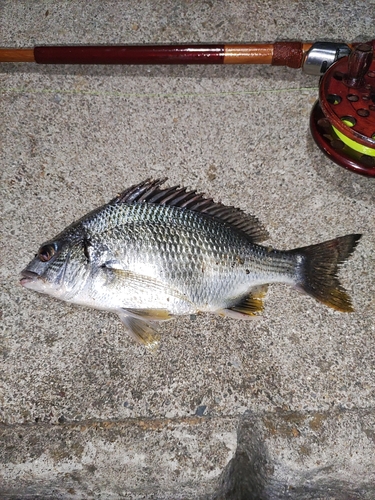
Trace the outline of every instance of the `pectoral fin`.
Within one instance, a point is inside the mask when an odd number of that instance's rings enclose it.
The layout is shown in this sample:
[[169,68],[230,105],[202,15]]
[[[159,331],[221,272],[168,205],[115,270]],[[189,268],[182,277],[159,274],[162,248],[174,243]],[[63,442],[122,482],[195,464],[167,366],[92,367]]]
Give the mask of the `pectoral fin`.
[[262,312],[264,307],[263,300],[265,295],[267,291],[268,285],[264,285],[253,289],[251,293],[244,298],[237,304],[229,308],[218,311],[218,315],[219,314],[237,319],[250,319],[255,316],[256,316]]
[[152,351],[156,350],[159,344],[160,336],[155,329],[152,324],[139,318],[125,314],[126,313],[119,313],[120,320],[123,322],[128,331],[134,339],[139,343],[145,345],[148,349]]
[[[147,289],[149,293],[158,297],[163,296],[168,300],[177,299],[186,302],[188,302],[186,295],[182,292],[155,278],[137,273],[133,271],[125,269],[113,268],[106,266],[103,271],[106,277],[106,286],[113,287],[117,287],[122,290],[125,287],[136,292],[143,289]],[[153,309],[157,311],[156,316],[163,316],[162,309]],[[140,315],[140,311],[146,311],[146,309],[137,309],[138,313],[137,315]],[[170,319],[161,317],[159,319]],[[148,313],[148,316],[151,320],[151,316]]]

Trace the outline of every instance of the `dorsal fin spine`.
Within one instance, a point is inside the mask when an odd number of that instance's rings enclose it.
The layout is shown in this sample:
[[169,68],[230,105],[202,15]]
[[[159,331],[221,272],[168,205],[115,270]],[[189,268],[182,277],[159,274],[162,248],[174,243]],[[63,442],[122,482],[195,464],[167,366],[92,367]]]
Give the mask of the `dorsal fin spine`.
[[203,193],[197,193],[196,190],[188,191],[186,187],[175,186],[167,188],[161,188],[161,186],[167,179],[164,178],[160,179],[147,179],[137,185],[132,186],[119,195],[109,203],[113,205],[122,204],[147,203],[156,205],[176,207],[199,213],[230,225],[234,228],[246,234],[252,243],[259,243],[268,237],[267,233],[256,217],[246,214],[241,210],[237,208],[224,205],[218,202],[214,202],[212,198],[206,198]]

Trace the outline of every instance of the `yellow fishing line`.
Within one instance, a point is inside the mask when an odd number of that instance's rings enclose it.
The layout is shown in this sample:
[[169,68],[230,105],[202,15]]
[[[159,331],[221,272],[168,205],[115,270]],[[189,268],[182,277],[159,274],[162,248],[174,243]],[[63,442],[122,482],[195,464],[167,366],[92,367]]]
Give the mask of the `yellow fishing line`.
[[[332,127],[334,131],[342,142],[348,146],[350,148],[356,151],[365,155],[375,157],[375,148],[368,147],[356,142],[353,140],[344,135],[343,133],[338,130],[333,126]],[[350,126],[352,125],[348,124],[346,125]]]
[[42,89],[38,90],[33,89],[13,88],[8,88],[0,87],[0,92],[7,93],[55,94],[76,95],[101,96],[119,98],[169,98],[194,97],[210,97],[252,95],[260,95],[266,93],[298,92],[309,91],[318,91],[317,87],[308,88],[310,87],[272,89],[226,92],[188,93],[133,93],[111,92],[83,91],[85,90]]

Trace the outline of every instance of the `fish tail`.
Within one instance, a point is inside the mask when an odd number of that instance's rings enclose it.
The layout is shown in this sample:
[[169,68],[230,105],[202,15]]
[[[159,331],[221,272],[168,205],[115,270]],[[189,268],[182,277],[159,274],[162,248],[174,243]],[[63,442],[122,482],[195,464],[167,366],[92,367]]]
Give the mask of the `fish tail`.
[[349,296],[340,283],[337,276],[338,266],[346,260],[353,252],[362,235],[359,234],[351,234],[321,243],[293,250],[291,252],[301,256],[302,258],[298,268],[298,274],[297,287],[326,305],[342,312],[351,312],[354,310]]

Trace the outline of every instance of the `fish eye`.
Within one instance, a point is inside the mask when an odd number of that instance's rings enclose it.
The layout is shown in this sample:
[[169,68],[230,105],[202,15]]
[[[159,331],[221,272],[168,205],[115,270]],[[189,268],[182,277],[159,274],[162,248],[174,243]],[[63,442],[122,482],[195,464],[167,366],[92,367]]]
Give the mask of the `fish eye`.
[[56,254],[57,248],[55,244],[48,244],[41,247],[38,252],[38,256],[41,262],[46,262],[48,261]]

